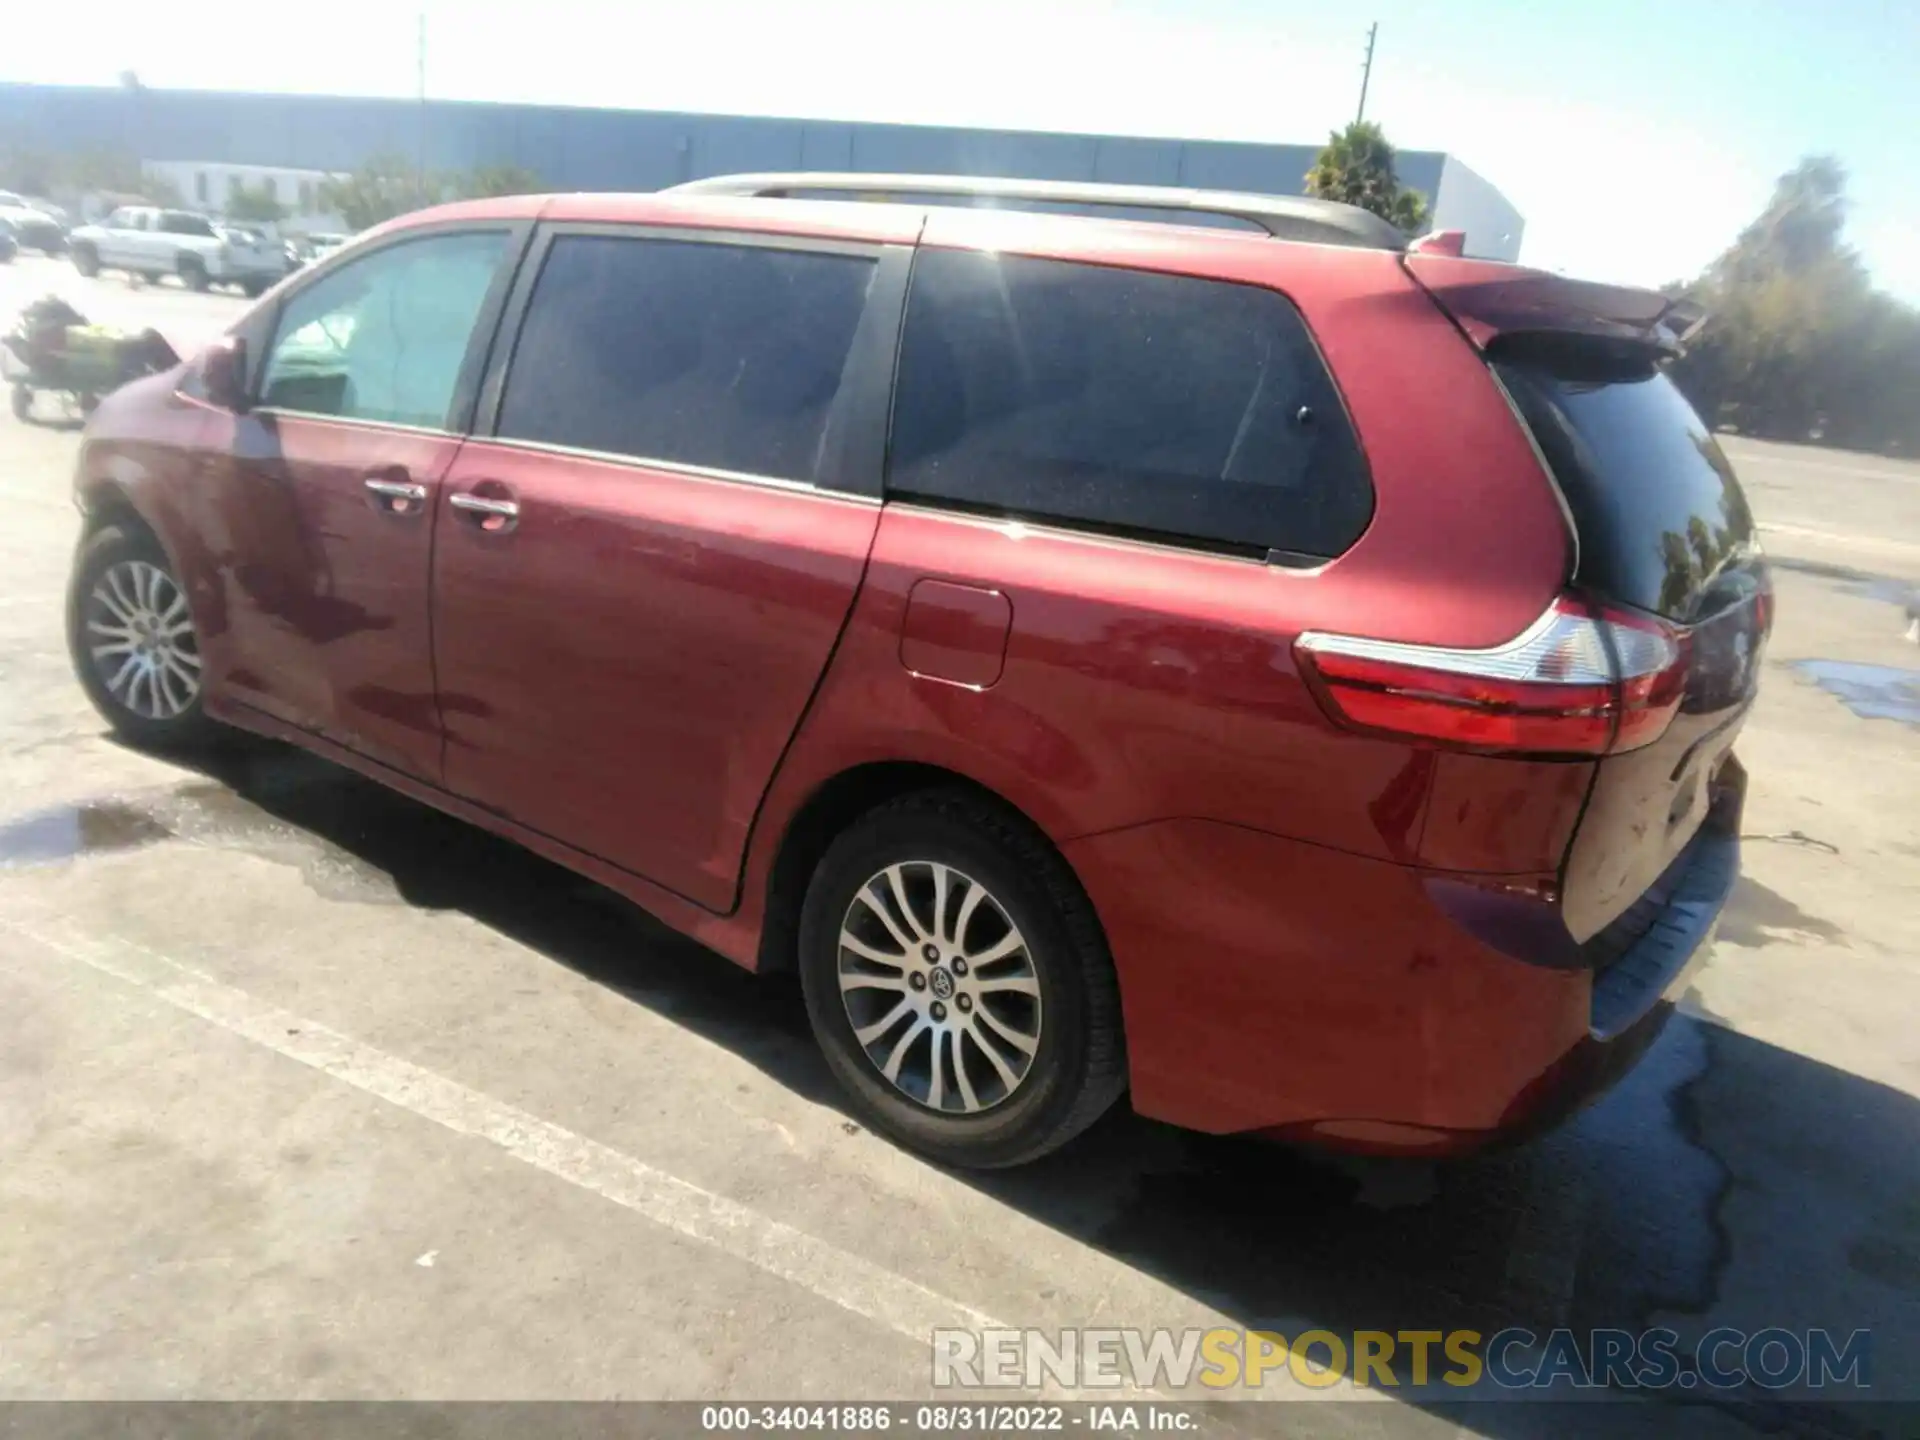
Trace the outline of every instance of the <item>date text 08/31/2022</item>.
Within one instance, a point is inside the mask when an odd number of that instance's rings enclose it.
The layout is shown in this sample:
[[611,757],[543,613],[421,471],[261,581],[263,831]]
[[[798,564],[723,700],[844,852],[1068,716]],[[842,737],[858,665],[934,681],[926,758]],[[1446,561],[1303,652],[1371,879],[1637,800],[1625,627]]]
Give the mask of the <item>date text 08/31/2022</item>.
[[715,1432],[783,1431],[866,1434],[895,1431],[912,1434],[1004,1434],[1071,1430],[1179,1433],[1199,1428],[1196,1415],[1178,1405],[1088,1404],[1069,1408],[1058,1404],[981,1403],[800,1405],[715,1405],[701,1408],[701,1430]]

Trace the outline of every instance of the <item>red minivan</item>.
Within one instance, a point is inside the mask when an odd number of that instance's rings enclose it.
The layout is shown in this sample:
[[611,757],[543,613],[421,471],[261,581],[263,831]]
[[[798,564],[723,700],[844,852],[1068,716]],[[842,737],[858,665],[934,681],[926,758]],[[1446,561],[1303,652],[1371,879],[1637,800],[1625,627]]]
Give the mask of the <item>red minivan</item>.
[[117,731],[157,747],[205,741],[230,725],[295,742],[575,868],[749,969],[797,968],[824,1053],[861,1118],[945,1162],[1008,1166],[1063,1144],[1127,1090],[1138,1112],[1209,1132],[1259,1132],[1365,1151],[1453,1153],[1551,1121],[1629,1065],[1662,1024],[1734,881],[1744,774],[1731,749],[1754,695],[1772,592],[1742,492],[1712,437],[1662,372],[1689,317],[1663,297],[1467,258],[1329,202],[1124,187],[846,175],[733,177],[658,194],[531,197],[451,205],[396,220],[283,283],[204,356],[109,397],[89,423],[75,484],[85,519],[68,612],[77,675]]

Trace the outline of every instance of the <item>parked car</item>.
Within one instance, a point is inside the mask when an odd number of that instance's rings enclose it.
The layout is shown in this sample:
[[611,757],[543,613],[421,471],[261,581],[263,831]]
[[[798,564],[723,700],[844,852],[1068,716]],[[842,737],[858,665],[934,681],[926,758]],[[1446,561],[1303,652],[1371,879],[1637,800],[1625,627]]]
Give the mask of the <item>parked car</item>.
[[22,249],[37,249],[48,255],[60,254],[65,245],[65,229],[62,217],[43,206],[11,192],[0,191],[0,220],[6,223],[17,246]]
[[115,210],[99,224],[79,227],[67,238],[75,269],[89,277],[111,269],[154,281],[170,275],[192,290],[204,291],[213,285],[235,286],[251,297],[259,295],[286,274],[285,257],[277,243],[256,232],[227,226],[207,216],[184,211],[130,205]]
[[320,233],[293,236],[284,243],[289,269],[297,269],[325,258],[346,243],[349,237],[335,234]]
[[[198,360],[106,399],[90,422],[75,481],[85,521],[68,603],[74,665],[92,702],[123,737],[158,747],[207,742],[225,724],[291,741],[577,869],[749,969],[797,969],[815,1032],[857,1116],[941,1161],[994,1167],[1037,1157],[1089,1125],[1126,1088],[1138,1112],[1209,1132],[1257,1132],[1359,1150],[1451,1153],[1549,1122],[1628,1066],[1662,1025],[1734,882],[1745,773],[1732,750],[1755,692],[1773,592],[1733,470],[1661,368],[1694,317],[1664,297],[1445,253],[1352,208],[1296,198],[909,177],[777,176],[710,181],[656,195],[505,198],[422,211],[363,237],[350,259],[294,278]],[[1170,215],[1217,211],[1258,232],[940,203],[955,198]]]

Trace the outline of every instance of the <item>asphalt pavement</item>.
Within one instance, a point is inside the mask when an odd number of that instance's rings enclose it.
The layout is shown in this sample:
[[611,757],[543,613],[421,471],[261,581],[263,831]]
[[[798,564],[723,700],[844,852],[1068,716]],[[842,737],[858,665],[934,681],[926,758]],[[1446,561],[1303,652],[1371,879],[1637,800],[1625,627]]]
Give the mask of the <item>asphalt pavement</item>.
[[[930,1331],[983,1325],[1329,1329],[1672,1328],[1691,1344],[1716,1327],[1871,1330],[1873,1394],[1920,1400],[1920,715],[1920,659],[1895,598],[1920,579],[1920,465],[1730,441],[1778,566],[1779,616],[1761,700],[1740,748],[1753,777],[1744,879],[1687,1011],[1608,1099],[1534,1145],[1445,1167],[1332,1164],[1247,1142],[1191,1136],[1117,1110],[1071,1149],[1011,1175],[953,1174],[899,1152],[842,1113],[791,984],[749,977],[569,873],[315,760],[263,744],[193,770],[112,742],[68,673],[59,608],[77,522],[67,494],[78,435],[50,411],[41,425],[0,424],[0,1100],[0,1399],[839,1399],[928,1396]],[[78,275],[31,257],[0,271],[0,316],[52,288],[100,322],[156,325],[183,351],[216,335],[245,302]],[[1558,1431],[1708,1434],[1804,1428],[1863,1433],[1836,1395],[1791,1408],[1676,1392],[1619,1405],[1572,1405]],[[1351,1402],[1286,1407],[1286,1434],[1542,1433],[1499,1403],[1452,1410],[1346,1384],[1274,1396]],[[1280,1434],[1278,1412],[1260,1408],[1238,1431]]]

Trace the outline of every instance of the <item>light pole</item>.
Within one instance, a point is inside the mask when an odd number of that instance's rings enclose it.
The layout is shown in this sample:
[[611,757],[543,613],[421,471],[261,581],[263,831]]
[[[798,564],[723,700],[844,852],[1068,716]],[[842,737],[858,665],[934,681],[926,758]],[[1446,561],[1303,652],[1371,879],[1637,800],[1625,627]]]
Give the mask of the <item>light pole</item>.
[[1363,75],[1358,108],[1356,115],[1356,124],[1363,120],[1378,28],[1378,21],[1371,23],[1369,30],[1365,58],[1363,62]]
[[427,116],[426,91],[427,37],[427,18],[424,8],[417,15],[417,103],[416,186],[416,203],[422,206],[426,204],[425,175]]

